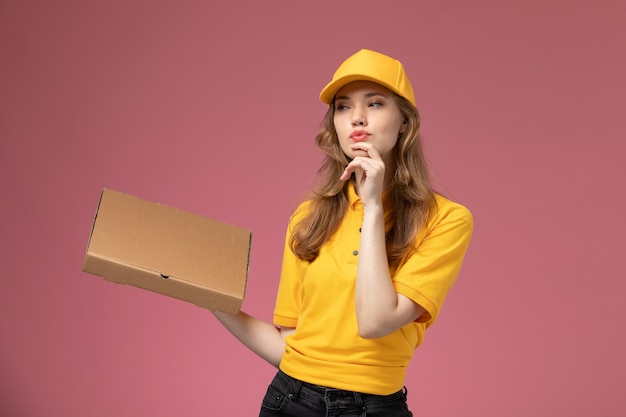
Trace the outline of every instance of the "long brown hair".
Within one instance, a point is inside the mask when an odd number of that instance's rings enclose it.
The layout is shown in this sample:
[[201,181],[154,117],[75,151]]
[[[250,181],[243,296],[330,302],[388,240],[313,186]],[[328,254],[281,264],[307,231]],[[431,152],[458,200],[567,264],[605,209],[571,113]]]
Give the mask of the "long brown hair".
[[[420,137],[420,119],[416,108],[407,100],[397,95],[393,94],[402,115],[407,125],[404,133],[400,135],[393,151],[396,164],[396,169],[389,192],[389,200],[391,208],[390,220],[394,222],[386,234],[386,246],[389,265],[393,269],[397,269],[414,250],[414,243],[417,233],[427,222],[434,199]],[[331,104],[322,122],[320,130],[315,139],[317,146],[325,153],[325,159],[318,173],[319,183],[312,190],[308,212],[294,227],[290,240],[291,250],[301,259],[312,263],[317,257],[321,247],[338,228],[348,206],[348,181],[338,180],[349,161],[340,146],[334,124],[334,104]]]

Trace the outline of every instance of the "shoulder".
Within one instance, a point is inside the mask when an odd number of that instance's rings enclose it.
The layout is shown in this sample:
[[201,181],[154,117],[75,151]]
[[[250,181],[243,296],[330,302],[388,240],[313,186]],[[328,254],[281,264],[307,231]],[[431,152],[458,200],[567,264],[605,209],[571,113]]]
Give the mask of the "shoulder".
[[444,225],[454,225],[467,228],[470,233],[473,228],[474,222],[472,213],[468,208],[461,204],[436,193],[435,192],[433,200],[433,206],[426,229],[430,229],[440,227]]
[[293,222],[294,220],[298,221],[309,214],[312,206],[313,204],[312,200],[306,200],[299,203],[293,212],[291,216],[291,221]]
[[310,213],[312,204],[312,200],[306,200],[301,202],[300,202],[292,213],[289,220],[289,231],[297,224],[307,217]]

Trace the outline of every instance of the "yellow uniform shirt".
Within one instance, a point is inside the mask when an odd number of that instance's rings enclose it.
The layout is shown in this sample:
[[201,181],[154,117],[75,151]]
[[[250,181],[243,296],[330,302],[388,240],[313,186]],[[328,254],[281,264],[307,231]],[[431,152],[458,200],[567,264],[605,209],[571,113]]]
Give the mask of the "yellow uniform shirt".
[[[360,199],[350,185],[349,194],[349,207],[339,228],[331,238],[321,249],[318,258],[311,263],[298,259],[290,250],[288,230],[280,282],[274,315],[274,323],[280,326],[295,327],[296,331],[287,338],[286,350],[280,365],[281,370],[292,377],[311,383],[341,389],[381,395],[387,395],[402,389],[408,365],[415,349],[423,340],[425,329],[435,321],[448,291],[458,275],[464,255],[469,243],[473,225],[472,215],[465,207],[436,194],[436,211],[416,240],[417,251],[391,276],[397,292],[410,298],[427,310],[418,320],[387,336],[374,339],[364,339],[359,337],[355,309],[355,287],[363,208]],[[302,218],[307,209],[306,201],[298,209],[291,220],[289,230]]]

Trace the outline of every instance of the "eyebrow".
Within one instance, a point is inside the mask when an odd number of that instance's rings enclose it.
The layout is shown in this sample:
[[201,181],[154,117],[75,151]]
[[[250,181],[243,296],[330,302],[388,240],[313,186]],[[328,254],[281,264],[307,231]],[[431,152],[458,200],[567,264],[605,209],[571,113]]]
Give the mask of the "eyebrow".
[[[378,96],[385,98],[387,98],[387,96],[380,92],[373,91],[365,94],[365,98],[369,98],[373,97]],[[335,97],[335,100],[349,100],[350,98],[350,96],[344,95],[345,96],[341,96]]]

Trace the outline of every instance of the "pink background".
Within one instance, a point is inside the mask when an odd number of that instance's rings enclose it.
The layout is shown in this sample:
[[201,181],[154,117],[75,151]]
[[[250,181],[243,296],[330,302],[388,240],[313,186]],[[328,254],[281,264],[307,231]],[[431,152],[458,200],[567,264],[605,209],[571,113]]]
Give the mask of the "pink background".
[[298,196],[311,183],[321,158],[312,141],[325,109],[316,96],[339,63],[363,46],[401,58],[414,83],[426,147],[440,191],[468,206],[475,214],[476,231],[463,270],[436,325],[428,333],[411,366],[407,382],[410,405],[417,416],[626,416],[624,311],[626,242],[625,200],[626,4],[622,1],[415,1],[411,2],[181,1],[0,1],[0,222],[2,278],[0,282],[0,415],[13,417],[66,416],[255,416],[274,369],[236,342],[205,309],[80,272],[99,192],[108,187],[251,229],[255,234],[245,311],[271,320],[286,221]]

